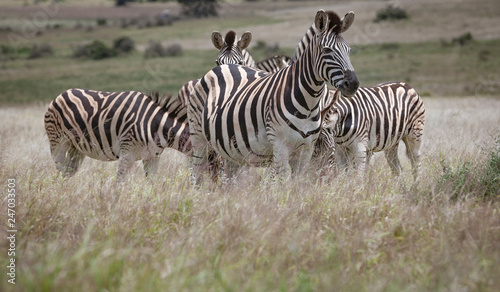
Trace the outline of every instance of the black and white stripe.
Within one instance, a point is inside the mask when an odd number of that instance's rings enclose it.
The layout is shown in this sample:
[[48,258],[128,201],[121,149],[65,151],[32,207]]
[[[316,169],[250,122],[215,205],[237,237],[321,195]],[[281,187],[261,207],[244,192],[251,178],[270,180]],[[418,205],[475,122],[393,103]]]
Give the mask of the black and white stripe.
[[196,84],[188,103],[188,113],[193,149],[193,177],[196,184],[200,181],[201,175],[207,167],[207,156],[211,148],[233,164],[264,165],[272,163],[278,175],[288,178],[292,170],[301,170],[310,160],[315,142],[321,129],[321,99],[325,97],[326,82],[341,89],[344,94],[353,95],[359,85],[349,58],[350,48],[341,35],[352,22],[352,11],[341,20],[335,13],[319,10],[315,20],[316,36],[298,60],[290,66],[272,74],[244,66],[232,65],[222,65],[211,70]]
[[271,73],[274,73],[285,67],[289,66],[292,62],[292,60],[289,56],[283,55],[276,55],[263,60],[256,63],[255,67],[258,69]]
[[[335,92],[334,102],[326,114],[323,123],[324,127],[317,144],[326,144],[323,149],[330,149],[335,148],[335,160],[342,169],[352,164],[356,169],[364,169],[373,152],[384,151],[388,162],[394,174],[398,175],[401,170],[398,154],[398,145],[401,140],[405,143],[408,156],[411,162],[415,179],[417,178],[420,164],[421,147],[425,121],[425,108],[422,100],[415,90],[408,84],[399,82],[389,82],[370,87],[360,87],[354,97],[345,97],[339,92]],[[336,145],[331,145],[332,141]]]
[[58,96],[49,105],[45,115],[45,127],[50,144],[50,149],[57,168],[65,176],[71,176],[76,172],[85,156],[104,161],[110,161],[119,160],[118,171],[118,177],[123,178],[136,160],[143,160],[146,175],[154,173],[157,168],[159,156],[166,147],[175,149],[190,155],[191,147],[189,136],[189,127],[185,118],[177,119],[174,115],[184,108],[175,99],[170,97],[148,96],[143,93],[134,91],[118,92],[107,92],[76,88],[65,91]]

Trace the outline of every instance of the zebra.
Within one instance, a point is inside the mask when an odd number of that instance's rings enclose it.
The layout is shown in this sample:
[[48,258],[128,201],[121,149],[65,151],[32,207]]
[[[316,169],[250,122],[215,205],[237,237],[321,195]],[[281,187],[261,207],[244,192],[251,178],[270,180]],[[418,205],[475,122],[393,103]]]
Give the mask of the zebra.
[[191,154],[191,145],[189,137],[189,126],[185,118],[176,118],[172,113],[178,112],[182,107],[175,99],[169,96],[160,97],[158,94],[151,96],[136,91],[110,92],[74,88],[66,91],[57,96],[49,105],[45,114],[45,128],[50,144],[50,150],[57,169],[66,177],[74,176],[86,156],[103,161],[119,161],[118,166],[117,179],[123,180],[136,160],[142,159],[146,176],[156,173],[159,160],[159,156],[166,147],[172,148],[187,154]]
[[417,181],[420,164],[421,147],[425,121],[425,108],[422,100],[416,91],[408,84],[401,82],[388,82],[369,87],[360,87],[354,96],[346,97],[338,90],[334,92],[334,101],[324,117],[323,129],[318,140],[318,144],[325,144],[324,150],[335,148],[335,161],[342,170],[353,164],[356,169],[363,170],[369,163],[371,157],[374,152],[383,151],[394,175],[400,175],[401,167],[398,156],[398,147],[401,140],[405,143],[407,156],[409,157],[412,167],[413,176]]
[[202,175],[207,166],[207,154],[211,148],[228,161],[234,164],[261,165],[272,165],[276,175],[286,180],[293,171],[301,171],[310,160],[315,142],[321,129],[320,108],[321,99],[325,97],[326,81],[342,91],[344,95],[351,96],[356,92],[359,83],[349,58],[350,47],[340,35],[350,27],[354,18],[354,13],[350,12],[341,19],[335,12],[319,10],[316,15],[315,22],[316,36],[298,60],[286,68],[272,74],[248,67],[235,65],[224,65],[216,67],[207,73],[195,86],[188,103],[188,114],[193,152],[192,164],[193,168],[192,177],[195,184],[200,183]]
[[[219,31],[214,31],[210,37],[215,48],[219,49],[219,52],[216,58],[215,65],[230,64],[236,64],[250,66],[255,66],[255,62],[253,58],[246,49],[251,42],[252,36],[251,32],[245,32],[235,45],[235,42],[237,38],[235,31],[230,30],[226,35],[224,39]],[[177,97],[184,106],[185,110],[188,97],[199,79],[195,79],[189,81],[182,86],[178,93]],[[179,113],[187,116],[186,109],[184,112]]]
[[213,32],[211,38],[213,44],[219,51],[218,55],[215,61],[216,65],[230,64],[247,65],[245,66],[255,67],[255,61],[248,51],[246,49],[250,43],[252,38],[252,34],[248,31],[242,34],[240,40],[235,43],[237,37],[235,32],[231,30],[226,35],[224,39],[220,33],[221,32],[215,31]]
[[290,65],[292,61],[291,57],[284,55],[277,55],[273,56],[263,60],[256,63],[255,67],[259,69],[270,73],[274,73]]

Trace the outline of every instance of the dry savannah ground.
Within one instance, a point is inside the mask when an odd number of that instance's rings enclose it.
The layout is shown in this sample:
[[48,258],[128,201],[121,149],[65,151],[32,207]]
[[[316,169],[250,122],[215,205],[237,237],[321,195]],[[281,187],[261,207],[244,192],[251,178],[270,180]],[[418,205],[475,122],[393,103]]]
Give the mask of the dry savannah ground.
[[[119,28],[110,24],[87,31],[74,30],[75,17],[82,23],[95,23],[95,19],[107,15],[112,18],[148,16],[165,7],[177,12],[178,4],[134,4],[124,10],[114,8],[111,1],[92,0],[84,3],[66,0],[48,21],[61,24],[59,29],[46,29],[21,44],[18,53],[9,55],[3,45],[0,60],[0,177],[2,194],[0,238],[0,291],[498,291],[500,284],[500,84],[498,47],[500,43],[500,5],[495,1],[395,1],[411,15],[409,20],[376,24],[372,22],[376,10],[385,7],[388,1],[228,1],[221,4],[221,17],[208,19],[181,20],[166,28]],[[348,173],[337,176],[318,177],[313,171],[284,184],[261,183],[262,170],[252,170],[252,175],[232,183],[219,184],[207,183],[198,188],[190,186],[188,159],[174,150],[166,150],[162,155],[158,175],[152,179],[145,179],[139,162],[123,184],[115,183],[117,163],[86,159],[78,174],[65,180],[55,170],[43,124],[43,116],[49,101],[66,89],[78,86],[104,90],[130,90],[153,84],[154,88],[172,93],[184,82],[208,71],[213,65],[215,53],[208,40],[212,30],[251,30],[255,39],[271,45],[277,43],[289,55],[319,8],[332,9],[342,14],[350,10],[356,11],[355,25],[344,36],[353,47],[351,59],[363,86],[394,79],[410,82],[422,95],[426,110],[426,119],[420,181],[414,183],[403,144],[399,149],[404,171],[400,177],[392,176],[383,154],[376,154],[365,177]],[[122,34],[136,40],[137,52],[99,61],[70,58],[71,50],[77,44],[95,39],[109,42]],[[0,44],[8,46],[11,33],[19,35],[24,19],[32,19],[40,10],[32,1],[0,1]],[[181,57],[143,59],[142,52],[150,39],[179,44],[185,49]],[[38,43],[50,43],[54,51],[52,56],[30,60],[23,51]],[[474,39],[463,46],[454,45],[452,39],[470,31]],[[256,42],[251,49],[259,54]]]

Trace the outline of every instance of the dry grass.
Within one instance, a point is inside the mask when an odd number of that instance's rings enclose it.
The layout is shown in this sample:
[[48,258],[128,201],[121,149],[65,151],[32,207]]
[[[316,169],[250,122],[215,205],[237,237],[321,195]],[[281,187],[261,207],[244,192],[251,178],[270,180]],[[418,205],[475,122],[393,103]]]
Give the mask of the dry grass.
[[[498,194],[482,200],[472,192],[455,201],[449,199],[452,195],[449,190],[437,187],[437,181],[443,172],[440,159],[453,167],[466,160],[480,167],[486,159],[486,151],[493,146],[493,139],[498,133],[500,100],[491,98],[424,99],[427,111],[426,129],[421,182],[415,185],[412,181],[407,160],[403,158],[405,170],[400,179],[392,178],[382,154],[372,160],[372,171],[366,179],[349,175],[320,181],[312,174],[282,186],[265,185],[251,180],[237,185],[190,187],[186,158],[174,151],[163,154],[159,174],[153,182],[145,179],[139,166],[123,185],[115,185],[116,164],[87,160],[75,177],[65,180],[58,176],[50,156],[42,122],[45,106],[0,108],[0,180],[4,185],[8,178],[15,178],[17,183],[17,285],[7,284],[6,272],[0,275],[2,291],[99,291],[308,291],[342,290],[347,291],[494,291],[500,286],[500,224]],[[2,262],[7,259],[7,242],[3,226],[0,237]],[[2,214],[6,217],[6,204],[2,204]]]

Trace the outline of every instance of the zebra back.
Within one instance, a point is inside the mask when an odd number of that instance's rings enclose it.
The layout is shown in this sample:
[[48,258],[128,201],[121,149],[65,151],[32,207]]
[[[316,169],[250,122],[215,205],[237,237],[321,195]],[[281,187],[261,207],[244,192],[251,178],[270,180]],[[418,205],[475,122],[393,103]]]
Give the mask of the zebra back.
[[261,61],[257,62],[255,67],[259,69],[270,73],[274,73],[285,67],[289,66],[291,64],[292,60],[289,56],[283,55],[277,55],[270,57]]
[[[51,146],[51,152],[54,153],[61,144],[68,143],[81,153],[92,158],[106,161],[119,159],[124,152],[137,151],[136,156],[146,160],[148,155],[159,154],[166,147],[173,148],[184,153],[190,153],[191,149],[189,138],[189,126],[185,120],[178,119],[164,109],[177,107],[178,103],[170,96],[161,97],[157,94],[149,96],[141,92],[132,91],[122,92],[108,92],[74,88],[63,92],[50,103],[45,115],[45,127]],[[142,148],[151,150],[143,152]]]
[[425,120],[425,109],[422,100],[416,91],[408,84],[400,82],[388,82],[369,87],[360,87],[354,97],[347,98],[336,90],[333,105],[324,118],[322,133],[319,140],[329,141],[333,140],[337,145],[350,145],[359,141],[365,141],[368,151],[376,152],[388,149],[396,145],[404,136],[411,135],[420,140],[423,133],[423,128]]

